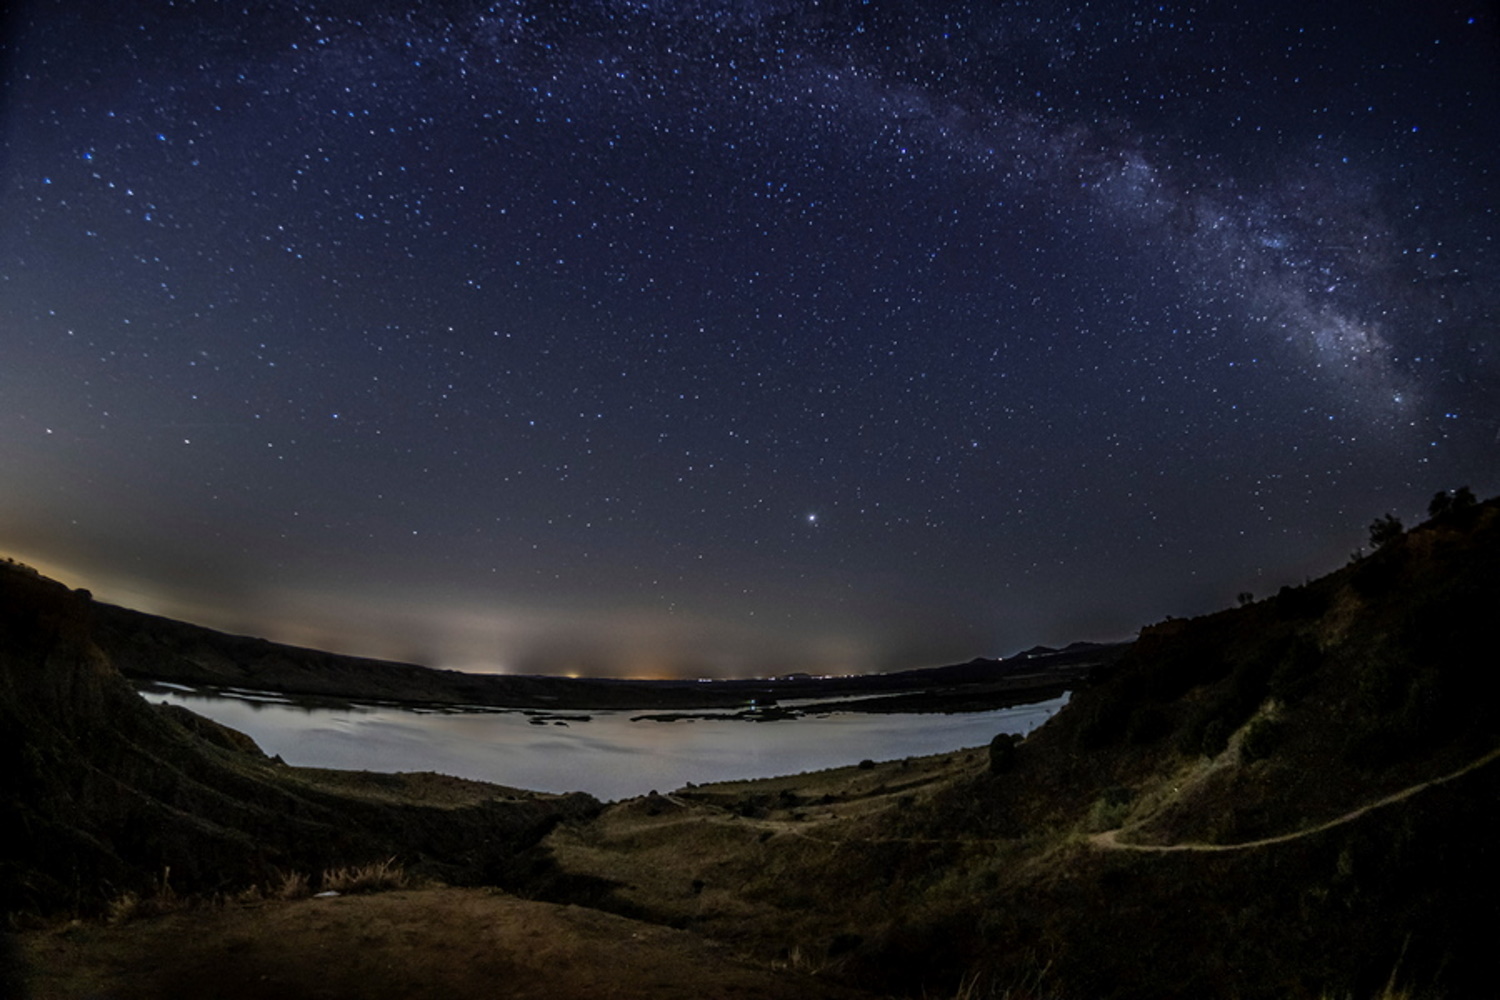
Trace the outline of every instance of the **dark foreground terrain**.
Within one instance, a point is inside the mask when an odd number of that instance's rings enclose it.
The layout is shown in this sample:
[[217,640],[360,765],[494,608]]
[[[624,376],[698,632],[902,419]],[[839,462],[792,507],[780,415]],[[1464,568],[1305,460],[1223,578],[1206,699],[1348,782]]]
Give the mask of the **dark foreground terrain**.
[[242,736],[139,700],[96,639],[91,601],[19,570],[0,578],[0,732],[5,740],[4,826],[23,834],[0,871],[14,945],[12,988],[39,997],[593,996],[1212,997],[1475,997],[1495,994],[1491,955],[1500,923],[1495,832],[1500,770],[1492,623],[1500,609],[1500,509],[1493,501],[1443,515],[1322,579],[1214,616],[1154,625],[1032,737],[948,755],[647,796],[605,807],[585,796],[546,797],[443,778],[302,771],[267,760]]

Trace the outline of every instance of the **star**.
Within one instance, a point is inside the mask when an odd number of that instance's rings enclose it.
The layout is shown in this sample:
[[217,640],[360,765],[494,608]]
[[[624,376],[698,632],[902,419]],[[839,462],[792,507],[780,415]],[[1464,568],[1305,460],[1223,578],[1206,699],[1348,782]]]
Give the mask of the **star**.
[[1198,613],[1306,577],[1311,552],[1346,553],[1388,508],[1414,517],[1439,487],[1500,491],[1493,455],[1500,232],[1500,105],[1489,23],[1426,4],[1367,5],[1273,0],[1206,19],[1105,5],[1001,4],[826,5],[804,18],[782,4],[599,4],[600,19],[540,5],[523,17],[442,4],[414,19],[380,3],[350,14],[148,1],[100,7],[80,31],[60,5],[33,4],[7,43],[6,168],[0,187],[0,320],[7,371],[27,373],[0,386],[0,550],[112,581],[158,610],[273,638],[317,635],[340,651],[544,671],[588,644],[596,672],[888,669],[1131,634],[1143,623]]

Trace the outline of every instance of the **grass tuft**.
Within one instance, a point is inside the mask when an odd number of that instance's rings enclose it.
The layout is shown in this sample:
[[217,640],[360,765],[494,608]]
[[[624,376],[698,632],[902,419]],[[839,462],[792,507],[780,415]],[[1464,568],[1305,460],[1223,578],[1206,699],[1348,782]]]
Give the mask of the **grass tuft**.
[[395,863],[395,858],[391,857],[382,862],[325,870],[321,879],[322,891],[332,891],[347,894],[386,891],[405,888],[411,883],[403,867]]
[[161,876],[146,897],[129,890],[106,904],[105,917],[107,923],[114,924],[125,923],[140,917],[155,916],[171,912],[181,908],[185,904],[170,884],[170,866],[164,868]]
[[271,886],[269,894],[276,899],[291,900],[307,898],[311,894],[308,877],[302,872],[291,871],[281,874],[279,882]]
[[140,898],[135,892],[126,892],[107,903],[105,916],[106,922],[112,925],[128,922],[140,914]]

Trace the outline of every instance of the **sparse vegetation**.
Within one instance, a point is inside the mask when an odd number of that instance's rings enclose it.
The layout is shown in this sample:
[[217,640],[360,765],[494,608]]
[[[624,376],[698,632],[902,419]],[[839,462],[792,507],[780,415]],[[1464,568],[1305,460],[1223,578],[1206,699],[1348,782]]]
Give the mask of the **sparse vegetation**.
[[1132,796],[1130,790],[1122,787],[1115,787],[1105,791],[1091,806],[1085,824],[1086,829],[1093,834],[1119,828],[1130,811]]
[[330,869],[324,872],[320,880],[321,891],[331,891],[347,894],[383,891],[406,888],[410,881],[403,867],[397,864],[395,858],[391,857],[383,861],[363,865]]
[[1263,716],[1250,723],[1246,728],[1241,741],[1241,749],[1242,759],[1247,762],[1252,762],[1265,759],[1274,751],[1280,735],[1281,724],[1273,717]]
[[311,895],[311,889],[309,880],[306,874],[294,871],[281,874],[273,884],[270,894],[275,898],[286,900],[304,899]]
[[[257,910],[394,917],[462,899],[462,928],[478,926],[473,913],[524,912],[526,921],[565,920],[575,936],[609,918],[608,939],[657,956],[672,942],[717,940],[754,959],[758,975],[785,977],[786,997],[865,989],[904,996],[1141,998],[1168,995],[1298,998],[1445,998],[1482,995],[1495,919],[1491,804],[1500,793],[1500,729],[1484,631],[1500,600],[1500,502],[1452,508],[1452,498],[1431,519],[1333,574],[1221,613],[1149,626],[1125,656],[1075,692],[1069,707],[1024,741],[998,736],[985,751],[855,764],[831,771],[686,789],[572,814],[536,808],[525,846],[489,853],[484,867],[456,862],[502,812],[477,788],[443,786],[442,799],[419,805],[405,776],[372,780],[274,766],[226,734],[92,692],[110,673],[100,654],[48,655],[73,670],[65,687],[110,705],[111,715],[65,720],[89,733],[88,745],[32,737],[16,755],[32,788],[101,741],[145,775],[166,760],[177,772],[178,809],[203,808],[192,781],[223,780],[274,840],[277,826],[256,808],[258,794],[347,824],[325,823],[321,857],[289,837],[250,864],[209,842],[181,880],[201,886],[227,883],[206,861],[226,858],[260,888],[231,897],[242,905],[178,914],[152,900],[177,900],[178,869],[139,866],[112,874],[111,935],[145,933],[153,906],[165,923],[185,916],[227,922]],[[428,877],[456,872],[516,894],[464,895],[461,890],[364,895],[419,882],[394,861],[458,843]],[[55,691],[1,706],[0,734],[40,732],[34,722]],[[48,609],[48,629],[67,635],[70,594]],[[675,983],[688,967],[657,963],[650,974]],[[317,889],[357,895],[284,905]],[[387,824],[386,850],[366,835],[370,824]],[[276,941],[277,962],[301,943],[294,937]],[[442,825],[469,808],[473,825]],[[402,844],[393,830],[406,822],[415,833]],[[351,936],[377,933],[355,919]]]
[[994,737],[988,746],[988,766],[991,774],[1004,774],[1012,770],[1016,763],[1017,749],[1022,739],[1014,734],[1002,733]]
[[109,900],[105,904],[104,917],[107,923],[118,924],[146,916],[154,916],[174,911],[184,904],[170,884],[170,868],[164,868],[158,880],[144,894],[128,890]]
[[1436,519],[1463,512],[1475,507],[1477,500],[1468,486],[1463,486],[1452,492],[1440,491],[1433,496],[1428,506],[1429,518]]
[[1400,538],[1405,531],[1401,521],[1394,514],[1388,513],[1370,523],[1368,535],[1371,547],[1377,550]]

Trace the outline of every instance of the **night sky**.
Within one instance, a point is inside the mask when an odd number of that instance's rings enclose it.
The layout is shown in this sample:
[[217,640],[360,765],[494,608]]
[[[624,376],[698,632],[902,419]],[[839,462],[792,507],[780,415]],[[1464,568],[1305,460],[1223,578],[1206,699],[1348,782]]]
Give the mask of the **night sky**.
[[468,669],[663,675],[895,669],[1131,633],[1144,623],[1216,609],[1341,566],[1386,510],[1416,522],[1436,489],[1500,490],[1500,52],[1494,8],[1482,2],[1177,3],[702,0],[389,4],[385,2],[22,2],[4,24],[0,178],[0,550],[109,600],[271,638]]

